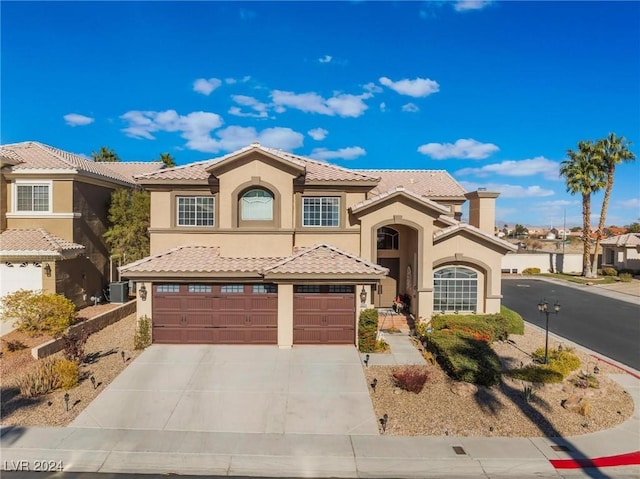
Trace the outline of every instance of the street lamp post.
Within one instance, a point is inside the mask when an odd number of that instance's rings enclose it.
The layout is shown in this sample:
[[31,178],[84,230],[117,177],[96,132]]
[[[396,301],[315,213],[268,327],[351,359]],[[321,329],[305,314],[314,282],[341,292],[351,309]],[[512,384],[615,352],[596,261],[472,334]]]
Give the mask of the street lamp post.
[[[546,317],[545,336],[545,364],[548,364],[548,347],[549,325],[549,316],[552,311],[549,310],[549,305],[545,298],[538,303],[538,309],[540,313],[544,313]],[[553,311],[557,315],[560,310],[560,305],[557,301],[553,306]]]

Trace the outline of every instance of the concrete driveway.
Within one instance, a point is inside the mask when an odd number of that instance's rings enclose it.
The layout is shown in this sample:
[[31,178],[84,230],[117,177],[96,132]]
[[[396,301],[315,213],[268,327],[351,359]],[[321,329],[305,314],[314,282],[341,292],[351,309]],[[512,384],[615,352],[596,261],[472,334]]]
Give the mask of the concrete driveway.
[[282,349],[270,346],[153,345],[128,366],[72,423],[74,427],[252,433],[349,434],[378,435],[378,427],[358,353],[353,346],[311,346]]

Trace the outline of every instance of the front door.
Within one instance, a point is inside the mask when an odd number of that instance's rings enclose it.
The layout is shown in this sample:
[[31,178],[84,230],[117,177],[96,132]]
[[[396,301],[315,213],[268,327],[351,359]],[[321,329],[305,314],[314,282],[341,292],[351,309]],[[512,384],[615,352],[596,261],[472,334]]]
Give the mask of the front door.
[[388,308],[392,307],[393,301],[398,295],[398,286],[400,271],[400,258],[378,258],[378,264],[389,269],[389,275],[381,280],[377,293],[375,295],[375,307]]

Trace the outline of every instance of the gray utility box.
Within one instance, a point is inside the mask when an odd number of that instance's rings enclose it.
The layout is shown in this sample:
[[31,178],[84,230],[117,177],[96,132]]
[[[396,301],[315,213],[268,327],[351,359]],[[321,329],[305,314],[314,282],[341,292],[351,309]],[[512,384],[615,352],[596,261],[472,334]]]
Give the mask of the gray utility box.
[[128,301],[128,297],[129,293],[128,288],[128,281],[123,281],[117,282],[110,283],[110,303],[124,303]]

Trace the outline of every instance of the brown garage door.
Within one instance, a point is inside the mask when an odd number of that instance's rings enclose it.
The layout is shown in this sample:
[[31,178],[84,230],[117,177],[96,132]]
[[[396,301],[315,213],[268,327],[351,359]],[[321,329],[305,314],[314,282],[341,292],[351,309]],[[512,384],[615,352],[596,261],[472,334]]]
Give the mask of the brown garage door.
[[293,344],[355,344],[355,295],[353,286],[335,285],[297,285],[294,290],[294,317]]
[[153,284],[153,340],[157,343],[237,344],[277,344],[277,290],[275,285],[269,284],[244,285],[238,284],[214,285],[210,284]]

